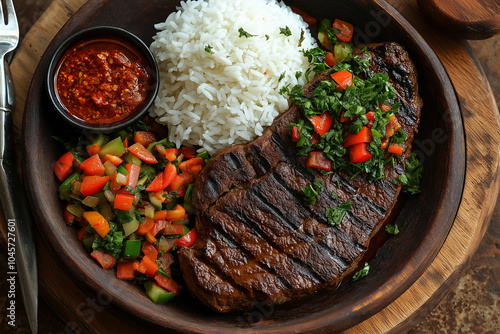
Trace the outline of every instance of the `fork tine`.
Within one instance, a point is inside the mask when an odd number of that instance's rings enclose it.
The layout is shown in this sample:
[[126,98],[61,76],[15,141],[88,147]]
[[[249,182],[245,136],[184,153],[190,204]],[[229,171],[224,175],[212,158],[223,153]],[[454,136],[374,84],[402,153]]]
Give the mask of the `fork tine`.
[[7,26],[12,27],[16,27],[14,28],[18,29],[18,24],[14,6],[13,4],[13,0],[6,0],[7,20]]

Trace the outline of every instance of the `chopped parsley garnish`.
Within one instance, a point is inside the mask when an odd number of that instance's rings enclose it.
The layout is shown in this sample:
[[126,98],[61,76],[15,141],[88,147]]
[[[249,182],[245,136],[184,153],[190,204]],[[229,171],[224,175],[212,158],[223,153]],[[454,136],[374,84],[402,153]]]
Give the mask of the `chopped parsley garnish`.
[[281,82],[285,77],[285,72],[281,73],[279,78],[278,81],[279,82]]
[[370,267],[368,263],[365,263],[363,268],[359,270],[359,271],[355,273],[351,281],[351,282],[355,282],[359,280],[364,277],[366,277],[369,273]]
[[240,39],[242,37],[248,38],[256,36],[254,35],[253,35],[247,32],[241,27],[238,30]]
[[316,198],[319,192],[325,189],[324,184],[321,180],[315,179],[315,181],[311,184],[302,189],[302,190],[306,197],[306,201],[310,203],[311,205],[315,205],[316,201]]
[[269,41],[270,36],[266,34],[265,36],[267,41],[268,39]]
[[385,228],[386,232],[393,235],[397,235],[399,233],[399,229],[397,224],[391,225],[390,224],[385,226],[387,227]]
[[335,208],[327,208],[326,211],[326,216],[328,220],[328,222],[331,226],[335,226],[340,224],[347,211],[351,210],[351,201],[350,201],[338,204]]
[[212,46],[208,45],[206,45],[204,49],[205,51],[211,54],[215,54],[214,53]]
[[285,28],[279,28],[280,30],[280,34],[282,34],[286,36],[290,36],[292,35],[291,31],[287,25]]
[[117,231],[117,225],[109,221],[110,231],[104,238],[98,235],[94,238],[92,245],[92,249],[101,250],[118,258],[122,250],[123,242],[123,234],[121,231]]
[[423,175],[423,166],[421,162],[417,159],[415,154],[412,154],[410,158],[406,162],[406,173],[399,176],[399,179],[403,185],[403,192],[413,195],[420,193],[420,185],[421,179]]

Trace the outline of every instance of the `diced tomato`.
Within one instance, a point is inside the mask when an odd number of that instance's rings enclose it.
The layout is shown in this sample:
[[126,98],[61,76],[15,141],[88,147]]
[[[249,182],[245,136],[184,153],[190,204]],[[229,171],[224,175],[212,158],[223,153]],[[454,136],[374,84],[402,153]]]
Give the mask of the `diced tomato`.
[[129,145],[128,141],[128,137],[127,137],[123,140],[123,144],[124,148],[128,148]]
[[180,286],[172,279],[170,279],[160,274],[156,274],[154,277],[155,281],[157,282],[159,286],[170,292],[174,292],[177,296],[180,288]]
[[372,134],[371,130],[367,127],[362,127],[358,133],[356,134],[348,133],[346,139],[344,143],[344,147],[348,147],[354,145],[358,143],[367,143],[371,142],[372,138]]
[[195,148],[191,147],[182,146],[180,150],[183,155],[187,158],[192,158],[196,157],[197,153]]
[[347,86],[352,86],[353,84],[352,80],[353,76],[351,72],[344,70],[345,71],[336,72],[331,75],[332,79],[337,83],[337,88],[341,87],[344,91],[345,90]]
[[77,231],[77,237],[79,241],[83,241],[83,239],[87,234],[86,227],[83,227]]
[[171,162],[177,159],[178,153],[179,155],[179,150],[176,148],[168,148],[167,150],[166,148],[165,157],[166,159]]
[[104,161],[102,162],[110,161],[113,165],[118,166],[123,163],[124,160],[121,158],[117,156],[109,154],[105,154],[104,158],[103,159]]
[[95,154],[84,161],[80,164],[80,168],[88,175],[94,175],[103,176],[105,172],[105,168],[99,156],[99,154]]
[[331,52],[327,52],[325,58],[325,62],[328,66],[333,67],[337,64],[337,62],[333,53]]
[[63,216],[65,221],[67,225],[70,225],[71,223],[75,218],[75,217],[72,213],[67,210],[68,204],[65,209],[63,213]]
[[399,123],[395,115],[391,115],[389,118],[390,122],[394,125],[394,131],[396,132],[402,127],[399,124]]
[[160,172],[146,189],[146,191],[153,192],[157,192],[163,189],[163,172]]
[[352,40],[354,29],[353,25],[347,22],[337,19],[336,18],[333,24],[333,27],[340,30],[340,32],[336,34],[337,39],[343,42],[349,42]]
[[176,245],[179,247],[191,247],[195,244],[198,237],[197,231],[196,228],[193,228],[193,229],[178,240],[177,239]]
[[379,107],[381,108],[383,112],[387,112],[387,111],[391,110],[391,106],[384,104],[379,103]]
[[142,245],[141,249],[145,257],[146,256],[147,256],[154,260],[156,260],[156,259],[158,255],[158,251],[155,247],[155,246],[150,243],[146,242],[145,241]]
[[154,220],[150,218],[144,218],[144,222],[140,223],[138,228],[135,233],[139,235],[146,235],[147,232],[153,228],[154,224]]
[[387,137],[392,137],[394,135],[395,131],[394,124],[390,123],[386,125],[386,131]]
[[135,262],[122,262],[117,264],[117,277],[118,279],[127,280],[132,280],[135,276]]
[[135,196],[134,195],[126,194],[116,194],[115,199],[115,201],[113,207],[115,209],[127,211],[131,209],[132,207]]
[[321,142],[321,138],[319,134],[317,133],[312,133],[311,136],[311,145],[314,145],[312,146],[319,144]]
[[382,149],[386,149],[388,145],[389,141],[389,137],[383,137],[381,141],[381,147]]
[[402,155],[404,150],[404,147],[402,145],[394,143],[391,143],[388,148],[388,152],[394,154]]
[[127,186],[132,187],[130,188],[135,188],[137,184],[139,177],[141,169],[140,166],[133,164],[126,164],[126,170],[129,172],[128,177],[128,181]]
[[93,250],[93,251],[90,255],[99,262],[103,269],[108,269],[113,268],[116,262],[116,261],[115,257],[100,250]]
[[168,235],[173,235],[182,234],[184,230],[183,225],[179,224],[175,224],[169,223],[170,224],[166,224],[165,227],[163,234]]
[[315,115],[311,117],[307,118],[312,122],[315,132],[319,134],[322,137],[324,133],[328,132],[333,122],[333,121],[328,111],[324,111],[321,115]]
[[306,167],[320,169],[327,171],[331,171],[332,169],[332,161],[328,160],[325,160],[324,157],[323,152],[319,151],[312,151],[311,153],[310,151],[310,156],[306,163]]
[[140,143],[137,142],[128,148],[129,151],[143,161],[150,164],[156,163],[158,162],[155,156],[149,151]]
[[82,181],[80,189],[80,192],[85,196],[90,196],[95,194],[99,192],[103,189],[106,184],[106,183],[110,181],[110,177],[108,176],[85,176]]
[[60,181],[64,181],[72,172],[73,163],[75,159],[72,153],[73,152],[67,152],[59,158],[56,162],[53,167],[53,170],[56,175]]
[[375,121],[375,112],[371,111],[369,112],[368,113],[367,111],[366,116],[368,120],[368,124],[367,127],[370,128],[372,127],[372,125]]
[[134,142],[139,143],[146,147],[150,144],[154,142],[156,142],[156,137],[154,134],[154,133],[147,131],[136,131],[134,137]]
[[301,16],[305,23],[306,23],[310,26],[317,26],[317,20],[316,18],[309,15],[300,9],[294,6],[291,6],[292,11],[297,14]]
[[294,126],[292,129],[292,139],[296,141],[299,141],[300,139],[300,134],[298,126]]
[[360,163],[364,162],[368,160],[372,157],[371,153],[368,151],[367,147],[367,143],[362,142],[352,145],[350,148],[350,159],[352,163]]
[[92,144],[94,145],[90,145],[86,146],[86,149],[90,157],[91,156],[92,156],[99,153],[101,149],[100,145],[98,144]]

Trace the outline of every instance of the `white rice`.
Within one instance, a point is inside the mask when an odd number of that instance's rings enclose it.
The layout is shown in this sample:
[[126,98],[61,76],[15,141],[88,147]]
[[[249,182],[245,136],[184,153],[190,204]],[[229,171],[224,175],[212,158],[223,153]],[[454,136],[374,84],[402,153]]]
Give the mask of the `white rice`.
[[[213,154],[217,149],[233,144],[241,144],[260,136],[266,126],[270,125],[276,116],[289,108],[289,101],[278,93],[283,85],[305,84],[304,74],[297,80],[296,75],[298,71],[305,73],[308,63],[300,50],[316,47],[315,42],[302,18],[285,5],[274,0],[190,0],[181,2],[177,12],[172,13],[165,22],[154,25],[158,32],[150,47],[160,67],[160,91],[150,114],[169,128],[169,139],[178,146],[182,144],[198,145]],[[255,36],[250,38],[240,37],[239,28]],[[291,36],[280,34],[280,28],[290,28]],[[212,48],[213,54],[204,50],[208,45]],[[299,40],[302,34],[303,39],[299,48]]]

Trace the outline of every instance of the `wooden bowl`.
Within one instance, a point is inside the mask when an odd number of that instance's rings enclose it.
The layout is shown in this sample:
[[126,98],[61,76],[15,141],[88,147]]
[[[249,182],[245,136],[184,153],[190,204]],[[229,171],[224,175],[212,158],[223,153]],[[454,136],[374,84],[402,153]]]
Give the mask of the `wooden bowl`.
[[357,27],[354,42],[359,43],[390,41],[399,42],[407,48],[419,71],[420,92],[425,104],[418,135],[414,143],[414,150],[424,162],[425,170],[421,194],[415,197],[401,198],[398,202],[398,214],[394,219],[401,229],[401,234],[389,238],[376,252],[372,252],[370,261],[371,269],[369,276],[355,283],[346,284],[334,291],[323,292],[297,302],[278,307],[265,304],[258,305],[252,312],[224,315],[209,311],[186,292],[165,306],[154,305],[145,295],[143,289],[129,282],[116,280],[114,270],[104,270],[90,257],[76,237],[73,229],[66,226],[62,217],[63,205],[57,195],[58,182],[52,172],[52,164],[63,152],[62,147],[51,138],[61,128],[61,122],[52,110],[44,89],[44,76],[52,53],[65,38],[77,30],[98,25],[112,25],[125,28],[138,35],[148,44],[155,33],[153,23],[164,21],[169,13],[175,10],[178,1],[162,0],[90,0],[75,14],[54,39],[43,56],[35,73],[26,103],[24,119],[24,175],[34,215],[44,239],[51,245],[55,256],[59,258],[82,286],[106,303],[112,302],[136,319],[154,327],[188,333],[221,333],[250,332],[254,333],[335,332],[349,328],[383,309],[409,288],[431,263],[442,245],[453,223],[461,198],[464,183],[465,165],[464,132],[460,113],[451,84],[444,69],[435,54],[411,26],[390,6],[381,0],[321,1],[298,0],[285,2],[300,8],[315,17],[339,18],[351,22]]

